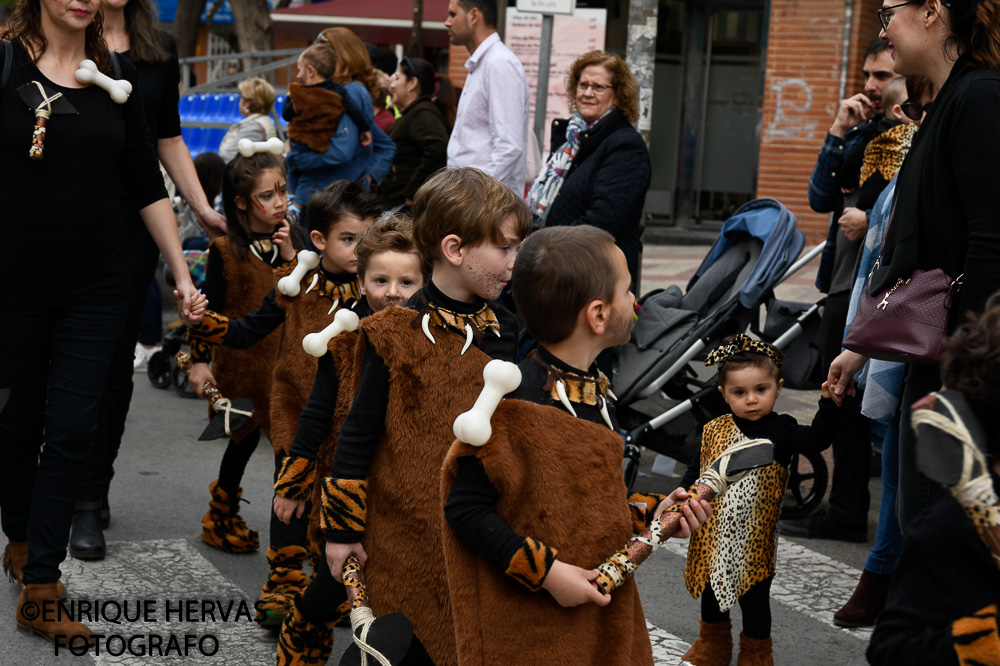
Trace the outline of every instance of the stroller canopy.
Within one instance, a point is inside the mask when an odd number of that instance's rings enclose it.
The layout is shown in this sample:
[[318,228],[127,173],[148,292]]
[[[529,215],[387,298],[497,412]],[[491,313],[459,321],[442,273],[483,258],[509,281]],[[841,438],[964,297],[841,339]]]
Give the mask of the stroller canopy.
[[767,291],[771,289],[798,257],[805,245],[805,236],[797,227],[797,219],[785,206],[775,199],[761,198],[749,202],[740,207],[724,224],[720,235],[691,279],[687,287],[688,292],[707,269],[733,245],[745,238],[756,238],[764,243],[760,257],[742,288],[739,298],[740,304],[747,308],[753,308]]

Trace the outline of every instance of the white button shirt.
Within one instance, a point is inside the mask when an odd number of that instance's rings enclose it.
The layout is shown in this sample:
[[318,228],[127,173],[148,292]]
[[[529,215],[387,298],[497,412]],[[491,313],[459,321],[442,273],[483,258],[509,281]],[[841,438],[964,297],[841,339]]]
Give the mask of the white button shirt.
[[526,146],[529,114],[529,89],[522,65],[515,55],[501,42],[498,34],[494,32],[482,42],[466,63],[469,73],[459,101],[454,128],[448,146],[448,168],[476,167],[504,182],[518,195],[522,195],[525,187]]

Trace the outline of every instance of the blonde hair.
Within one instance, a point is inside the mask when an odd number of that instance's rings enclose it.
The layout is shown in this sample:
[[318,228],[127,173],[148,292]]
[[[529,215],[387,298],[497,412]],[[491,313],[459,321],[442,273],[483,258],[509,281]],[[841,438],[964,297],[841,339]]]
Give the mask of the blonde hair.
[[639,118],[638,97],[638,86],[627,64],[619,55],[598,50],[594,50],[581,55],[570,67],[566,74],[565,85],[567,100],[571,110],[576,110],[576,97],[577,89],[583,70],[591,66],[602,66],[611,74],[612,86],[616,96],[616,107],[620,109],[630,123],[635,123]]
[[252,113],[256,113],[266,115],[270,113],[275,101],[276,97],[275,91],[271,84],[259,77],[251,77],[240,82],[238,86],[239,91],[242,98],[247,101],[249,109]]

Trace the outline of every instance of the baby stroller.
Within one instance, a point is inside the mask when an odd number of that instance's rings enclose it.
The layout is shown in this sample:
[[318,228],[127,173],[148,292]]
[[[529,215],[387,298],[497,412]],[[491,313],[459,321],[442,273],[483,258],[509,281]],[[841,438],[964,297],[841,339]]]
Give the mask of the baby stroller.
[[[636,479],[642,447],[687,463],[697,459],[701,427],[729,410],[717,391],[716,375],[701,379],[690,363],[700,360],[726,337],[748,330],[783,348],[789,361],[785,365],[786,385],[792,388],[818,388],[819,355],[807,332],[816,329],[822,300],[814,304],[776,301],[772,289],[804,266],[822,251],[823,243],[795,262],[805,244],[805,236],[796,228],[796,217],[775,199],[756,199],[740,207],[724,224],[720,235],[687,285],[685,294],[677,286],[643,295],[630,342],[619,350],[614,378],[619,424],[626,441],[623,469],[629,489]],[[821,501],[827,485],[827,468],[820,454],[792,459],[784,517],[790,518],[809,514]],[[680,402],[651,419],[638,403],[653,396]],[[769,314],[764,326],[759,326],[761,305]],[[693,481],[698,464],[688,466],[692,477],[681,482]]]

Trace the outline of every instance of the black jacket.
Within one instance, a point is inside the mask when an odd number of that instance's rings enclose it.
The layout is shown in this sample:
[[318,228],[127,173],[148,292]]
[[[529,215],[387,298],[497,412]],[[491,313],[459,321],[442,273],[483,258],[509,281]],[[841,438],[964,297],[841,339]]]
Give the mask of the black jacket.
[[428,99],[421,99],[405,109],[402,114],[389,128],[388,135],[396,144],[397,151],[387,175],[380,185],[380,196],[387,207],[403,204],[406,199],[413,199],[417,190],[436,171],[446,166],[449,135],[445,120],[436,105]]
[[911,148],[899,172],[895,194],[895,209],[879,268],[872,277],[872,293],[890,288],[898,278],[908,278],[914,270],[940,268],[952,278],[965,274],[957,305],[952,306],[952,328],[964,321],[966,311],[981,311],[988,297],[1000,287],[1000,192],[996,172],[997,156],[1000,152],[1000,73],[970,68],[967,55],[957,61],[913,141]]
[[[651,172],[648,149],[640,134],[634,129],[619,109],[615,108],[595,125],[582,133],[580,147],[556,199],[551,205],[545,226],[554,226],[588,224],[604,229],[613,235],[618,246],[624,253],[634,285],[639,272],[639,256],[641,249],[641,220],[646,194],[650,184]],[[559,119],[552,122],[551,151],[558,149],[565,141],[567,120]]]

